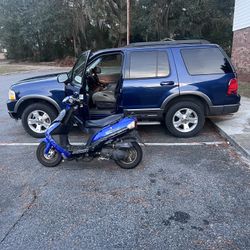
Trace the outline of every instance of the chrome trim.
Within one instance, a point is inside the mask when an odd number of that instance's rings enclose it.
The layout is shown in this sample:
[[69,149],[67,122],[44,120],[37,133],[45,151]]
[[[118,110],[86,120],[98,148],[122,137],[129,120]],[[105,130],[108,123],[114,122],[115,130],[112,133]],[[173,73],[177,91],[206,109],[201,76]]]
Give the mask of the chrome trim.
[[124,109],[124,113],[126,114],[126,113],[130,115],[134,115],[138,118],[147,119],[145,118],[152,119],[161,119],[163,115],[164,110],[163,110],[159,108],[151,108],[147,109],[143,108],[145,109]]
[[140,109],[124,109],[124,111],[131,112],[137,112],[143,111],[146,112],[144,111],[149,112],[154,111],[152,112],[157,111],[162,111],[162,109],[160,108],[151,108],[147,109],[144,108]]
[[158,121],[150,121],[152,122],[148,121],[143,122],[145,121],[138,121],[137,124],[138,126],[151,125],[159,125],[162,123]]
[[23,102],[30,99],[41,99],[47,101],[53,105],[57,110],[59,113],[61,110],[61,109],[57,102],[51,98],[43,95],[28,95],[26,96],[25,96],[19,99],[15,105],[14,112],[17,113],[18,109]]

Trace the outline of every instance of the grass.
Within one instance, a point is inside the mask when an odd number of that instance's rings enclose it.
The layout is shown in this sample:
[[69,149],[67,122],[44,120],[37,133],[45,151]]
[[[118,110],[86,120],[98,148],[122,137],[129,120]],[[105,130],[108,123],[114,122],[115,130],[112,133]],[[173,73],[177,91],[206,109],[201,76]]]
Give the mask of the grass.
[[248,97],[250,98],[250,82],[240,82],[239,85],[239,94],[243,96]]
[[5,74],[17,72],[26,71],[30,69],[27,66],[23,65],[17,65],[3,64],[5,65],[0,65],[0,74]]
[[70,69],[67,67],[60,67],[52,65],[36,64],[37,63],[31,64],[11,63],[1,63],[0,61],[0,75],[15,73],[20,72],[26,71],[41,70],[48,70],[61,68],[59,69],[61,70],[65,69],[65,71],[66,71]]

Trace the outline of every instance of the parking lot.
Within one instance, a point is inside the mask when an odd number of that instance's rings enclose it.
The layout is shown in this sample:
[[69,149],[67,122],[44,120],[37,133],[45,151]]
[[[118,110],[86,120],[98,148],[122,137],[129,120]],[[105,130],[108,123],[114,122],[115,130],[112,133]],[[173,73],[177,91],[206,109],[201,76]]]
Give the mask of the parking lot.
[[[249,166],[246,160],[218,134],[208,120],[202,133],[193,138],[186,139],[174,138],[160,125],[139,127],[139,133],[147,146],[143,147],[144,155],[142,163],[134,170],[123,170],[111,162],[95,160],[91,162],[64,162],[58,167],[51,169],[44,168],[37,162],[35,154],[37,140],[25,133],[20,122],[16,122],[8,116],[5,105],[9,86],[17,80],[48,72],[31,72],[0,76],[0,152],[1,156],[0,165],[1,174],[0,179],[0,249],[149,249],[250,249],[250,212]],[[81,136],[76,129],[71,136],[73,141],[81,141]]]

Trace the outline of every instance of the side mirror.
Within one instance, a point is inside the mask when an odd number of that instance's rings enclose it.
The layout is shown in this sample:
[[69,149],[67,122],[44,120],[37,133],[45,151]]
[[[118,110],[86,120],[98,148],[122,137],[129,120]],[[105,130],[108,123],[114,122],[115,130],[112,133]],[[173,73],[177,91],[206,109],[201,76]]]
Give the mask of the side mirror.
[[63,74],[59,74],[57,77],[57,81],[60,83],[64,83],[69,80],[69,77],[67,73],[61,73]]
[[82,77],[81,77],[77,75],[77,77],[76,75],[74,79],[77,83],[81,84],[82,82]]
[[97,74],[101,74],[101,68],[97,66],[94,68],[95,73]]

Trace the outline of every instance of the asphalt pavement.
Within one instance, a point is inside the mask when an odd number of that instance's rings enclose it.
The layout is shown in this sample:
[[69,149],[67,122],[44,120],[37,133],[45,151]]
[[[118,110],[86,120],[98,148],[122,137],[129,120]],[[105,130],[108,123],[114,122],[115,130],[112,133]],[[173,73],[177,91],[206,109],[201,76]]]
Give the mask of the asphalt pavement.
[[[248,162],[218,134],[211,123],[207,122],[202,132],[194,138],[184,139],[172,137],[163,126],[147,126],[139,127],[139,133],[148,146],[143,147],[144,155],[142,163],[134,170],[123,170],[112,162],[95,160],[91,162],[64,162],[58,167],[50,169],[41,166],[37,161],[35,155],[36,146],[31,144],[39,142],[25,133],[20,122],[16,122],[8,117],[5,104],[9,86],[17,80],[47,72],[32,72],[0,76],[0,152],[1,156],[0,161],[0,249],[191,249],[249,249],[250,245],[250,191],[249,186],[250,168]],[[72,141],[86,140],[75,128],[71,135]]]

